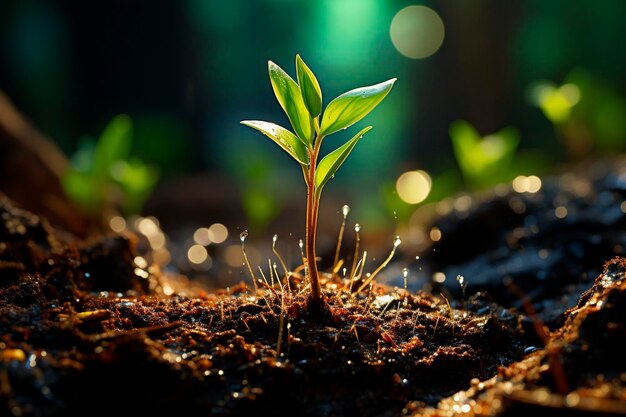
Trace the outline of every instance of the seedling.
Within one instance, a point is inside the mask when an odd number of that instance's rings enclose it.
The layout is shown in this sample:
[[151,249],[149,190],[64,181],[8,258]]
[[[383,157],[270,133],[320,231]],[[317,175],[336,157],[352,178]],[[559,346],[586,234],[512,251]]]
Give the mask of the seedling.
[[387,95],[395,83],[395,78],[381,83],[348,91],[331,101],[322,113],[322,92],[316,77],[300,57],[296,54],[296,66],[297,82],[272,61],[268,62],[269,75],[272,87],[278,101],[285,112],[293,128],[293,132],[274,123],[255,120],[248,120],[240,122],[259,131],[271,139],[291,156],[300,164],[307,190],[306,226],[305,230],[306,250],[305,261],[311,286],[310,301],[312,306],[319,306],[322,302],[320,281],[316,261],[315,247],[320,197],[324,186],[335,174],[364,134],[371,130],[372,126],[365,127],[349,140],[324,157],[318,162],[322,143],[325,137],[351,126],[371,112]]
[[127,215],[139,213],[145,201],[149,196],[158,179],[158,174],[156,169],[136,159],[129,156],[132,139],[132,121],[127,115],[118,115],[110,121],[96,143],[93,139],[83,140],[77,152],[71,157],[71,167],[63,174],[62,185],[67,195],[89,215],[106,223],[111,213],[120,210]]

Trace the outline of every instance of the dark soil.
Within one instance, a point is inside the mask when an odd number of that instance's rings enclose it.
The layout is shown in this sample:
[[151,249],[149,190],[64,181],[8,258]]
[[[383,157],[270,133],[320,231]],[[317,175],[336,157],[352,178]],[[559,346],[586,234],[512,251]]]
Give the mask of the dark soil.
[[[213,293],[199,292],[178,277],[163,276],[155,266],[146,266],[136,258],[137,237],[130,235],[108,235],[85,241],[50,227],[46,220],[19,209],[9,199],[0,197],[0,415],[29,415],[42,416],[181,412],[217,416],[251,415],[258,416],[296,415],[355,416],[439,415],[626,414],[626,278],[626,260],[616,259],[601,267],[612,252],[599,248],[596,256],[574,257],[561,243],[589,234],[611,242],[624,235],[618,230],[622,216],[602,227],[583,228],[573,215],[569,223],[551,226],[547,220],[527,236],[521,229],[508,241],[510,230],[527,227],[527,216],[555,209],[535,196],[536,208],[520,213],[499,202],[515,197],[510,194],[492,200],[463,215],[439,220],[444,237],[435,248],[440,255],[433,258],[434,267],[452,275],[458,266],[475,267],[467,292],[471,297],[454,296],[450,301],[420,290],[414,293],[377,285],[358,293],[350,292],[346,282],[331,274],[324,276],[325,309],[314,314],[306,307],[308,290],[298,272],[281,284],[292,291],[260,282],[257,294],[243,284]],[[454,237],[468,236],[479,218],[492,219],[498,212],[511,223],[484,229],[481,241],[455,257]],[[535,230],[545,233],[542,239],[552,252],[565,254],[541,268],[519,254],[535,252]],[[508,256],[493,249],[499,245],[509,249],[509,257],[522,256],[518,270],[527,271],[527,281],[513,272],[501,273]],[[581,276],[596,268],[601,272],[594,282]],[[603,209],[588,221],[602,224]],[[606,212],[620,206],[616,197]],[[592,207],[581,199],[579,207]],[[541,269],[547,276],[532,274]],[[546,292],[534,290],[544,284]]]

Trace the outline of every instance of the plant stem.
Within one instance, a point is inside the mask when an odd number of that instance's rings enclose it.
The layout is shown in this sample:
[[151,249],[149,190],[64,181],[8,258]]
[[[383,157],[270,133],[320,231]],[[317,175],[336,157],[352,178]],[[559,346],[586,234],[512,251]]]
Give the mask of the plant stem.
[[322,137],[317,137],[315,143],[314,149],[309,151],[310,161],[310,167],[305,173],[305,178],[307,186],[306,232],[306,260],[311,286],[311,292],[310,301],[313,308],[318,308],[321,304],[322,300],[321,293],[321,286],[316,261],[316,253],[315,246],[317,229],[319,202],[315,187],[315,176],[317,160],[320,150]]

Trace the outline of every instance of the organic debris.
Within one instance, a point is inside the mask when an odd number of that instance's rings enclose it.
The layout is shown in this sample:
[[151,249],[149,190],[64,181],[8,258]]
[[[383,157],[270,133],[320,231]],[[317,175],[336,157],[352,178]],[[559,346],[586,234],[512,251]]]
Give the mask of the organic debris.
[[562,313],[562,325],[551,332],[533,312],[502,308],[483,291],[459,301],[421,291],[388,288],[373,281],[361,289],[368,276],[351,281],[336,274],[321,274],[322,292],[326,307],[320,311],[310,310],[307,284],[296,269],[285,276],[275,273],[276,285],[257,279],[257,292],[244,283],[209,294],[144,262],[137,263],[137,238],[129,233],[82,241],[50,227],[45,220],[16,207],[4,196],[0,202],[0,415],[50,416],[84,414],[86,410],[97,410],[97,414],[127,412],[156,413],[185,411],[205,415],[357,415],[363,416],[422,415],[524,415],[528,412],[583,413],[592,410],[614,413],[624,412],[626,401],[626,362],[622,351],[625,344],[626,260],[613,259],[574,308]]

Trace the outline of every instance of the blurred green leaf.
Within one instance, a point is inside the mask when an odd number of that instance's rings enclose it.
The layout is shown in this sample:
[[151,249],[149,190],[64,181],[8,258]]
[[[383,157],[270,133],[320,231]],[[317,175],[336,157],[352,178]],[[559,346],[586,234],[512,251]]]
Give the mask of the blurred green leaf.
[[281,106],[287,115],[298,137],[306,144],[310,146],[313,140],[314,132],[313,122],[303,100],[300,88],[296,82],[283,70],[277,65],[271,61],[268,61],[268,67],[270,79],[275,95]]
[[304,102],[309,112],[310,116],[314,118],[320,115],[322,107],[322,94],[321,89],[317,80],[313,73],[301,58],[298,53],[296,56],[296,65],[298,84],[299,84]]
[[539,107],[547,118],[554,124],[560,124],[568,121],[571,115],[573,107],[580,101],[581,95],[579,87],[572,83],[567,83],[559,87],[556,86],[552,83],[543,81],[533,84],[530,88],[530,99],[531,103]]
[[88,175],[73,168],[69,168],[65,173],[61,179],[62,188],[68,197],[73,201],[83,210],[88,214],[95,215],[100,211],[104,203],[104,191],[102,185],[92,176]]
[[93,169],[94,162],[93,160],[95,151],[96,143],[95,138],[88,136],[79,138],[78,147],[75,153],[71,157],[70,159],[72,167],[79,171],[84,173],[89,172]]
[[246,120],[239,123],[257,130],[274,141],[278,145],[301,164],[305,165],[309,165],[309,156],[306,146],[290,131],[280,126],[273,123],[253,120]]
[[459,173],[456,169],[447,169],[437,175],[432,176],[432,184],[431,191],[428,196],[423,202],[426,203],[440,201],[457,193],[462,188],[462,179]]
[[385,97],[389,93],[395,82],[396,78],[374,85],[355,89],[347,92],[337,97],[329,103],[324,112],[320,130],[320,134],[326,136],[352,125],[360,120],[375,108]]
[[139,213],[145,202],[150,195],[159,178],[158,172],[155,168],[145,164],[135,158],[131,160],[119,163],[119,171],[116,176],[121,188],[124,192],[122,207],[123,212],[127,214]]
[[352,150],[365,133],[372,129],[372,125],[362,129],[362,130],[340,147],[330,153],[320,161],[315,174],[315,191],[319,199],[319,197],[324,186],[334,175],[349,155]]
[[243,189],[241,198],[244,211],[248,220],[250,230],[257,231],[264,230],[272,219],[278,214],[279,208],[275,198],[272,198],[271,194],[264,190],[258,187],[247,187]]
[[132,120],[126,115],[118,115],[111,120],[105,128],[96,145],[93,158],[93,173],[100,178],[106,178],[110,176],[110,171],[113,165],[117,161],[127,159],[129,153],[132,139]]
[[81,140],[78,151],[72,156],[72,166],[66,172],[62,178],[62,186],[68,197],[78,204],[88,214],[95,217],[102,216],[106,209],[114,206],[121,209],[126,214],[138,213],[153,189],[158,179],[158,171],[136,159],[128,159],[132,138],[132,122],[128,116],[121,115],[113,118],[103,131],[98,142],[94,144],[93,139]]
[[454,153],[464,178],[473,186],[482,186],[493,185],[505,177],[510,164],[519,143],[519,135],[514,128],[508,127],[494,134],[481,138],[473,126],[464,121],[455,121],[450,128],[450,136],[452,140]]

